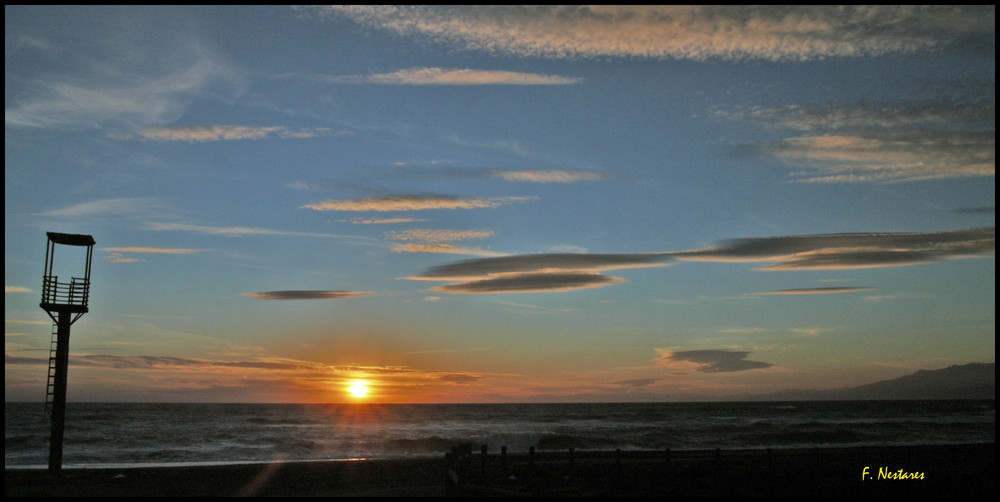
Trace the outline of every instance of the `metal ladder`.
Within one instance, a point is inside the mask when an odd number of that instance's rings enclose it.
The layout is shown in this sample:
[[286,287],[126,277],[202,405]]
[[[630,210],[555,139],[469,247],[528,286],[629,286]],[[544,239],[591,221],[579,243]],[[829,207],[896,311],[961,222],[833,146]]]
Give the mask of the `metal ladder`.
[[52,329],[49,360],[45,404],[45,414],[51,417],[51,408],[54,397],[54,392],[56,365],[56,357],[58,341],[58,323],[54,322]]

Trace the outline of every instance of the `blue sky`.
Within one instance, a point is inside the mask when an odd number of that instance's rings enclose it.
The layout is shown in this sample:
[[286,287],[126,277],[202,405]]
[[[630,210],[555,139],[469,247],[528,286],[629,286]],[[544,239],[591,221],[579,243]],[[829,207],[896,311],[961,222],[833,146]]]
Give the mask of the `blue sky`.
[[[995,361],[995,7],[307,7],[5,7],[5,399],[43,400],[51,320],[38,306],[47,231],[94,235],[91,311],[73,326],[69,400],[346,402],[351,381],[365,380],[375,402],[634,401],[742,398],[788,389],[844,387],[967,362]],[[83,266],[79,255],[65,254],[67,269]]]

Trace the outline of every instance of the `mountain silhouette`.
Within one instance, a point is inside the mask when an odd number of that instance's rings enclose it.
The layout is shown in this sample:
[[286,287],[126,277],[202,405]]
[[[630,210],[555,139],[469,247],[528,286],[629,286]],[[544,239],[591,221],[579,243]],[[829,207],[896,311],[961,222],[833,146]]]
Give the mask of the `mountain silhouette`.
[[909,375],[850,388],[821,390],[790,390],[767,395],[765,399],[786,400],[885,400],[948,399],[995,399],[995,363],[971,363],[963,365],[955,365],[937,370],[921,370]]

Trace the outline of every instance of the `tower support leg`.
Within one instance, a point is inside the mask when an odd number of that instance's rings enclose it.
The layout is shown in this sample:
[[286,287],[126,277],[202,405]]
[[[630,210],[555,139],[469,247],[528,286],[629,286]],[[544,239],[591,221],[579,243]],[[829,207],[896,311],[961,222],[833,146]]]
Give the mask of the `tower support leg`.
[[67,311],[60,311],[58,315],[57,328],[57,346],[55,356],[56,360],[53,390],[53,398],[51,412],[51,428],[49,462],[48,467],[50,473],[60,473],[62,465],[66,402],[70,330],[72,322],[72,313]]

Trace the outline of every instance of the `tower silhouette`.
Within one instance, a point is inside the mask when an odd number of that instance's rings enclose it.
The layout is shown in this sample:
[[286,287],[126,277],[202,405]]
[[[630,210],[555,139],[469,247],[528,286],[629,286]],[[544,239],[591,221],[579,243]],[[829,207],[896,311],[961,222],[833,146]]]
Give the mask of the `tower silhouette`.
[[[46,395],[46,410],[51,419],[51,429],[49,463],[49,472],[57,472],[61,471],[65,416],[70,326],[84,314],[88,312],[91,265],[94,241],[91,235],[69,234],[48,232],[44,274],[40,307],[45,310],[54,322],[52,333]],[[86,247],[86,262],[83,277],[70,276],[61,281],[54,273],[56,245]]]

